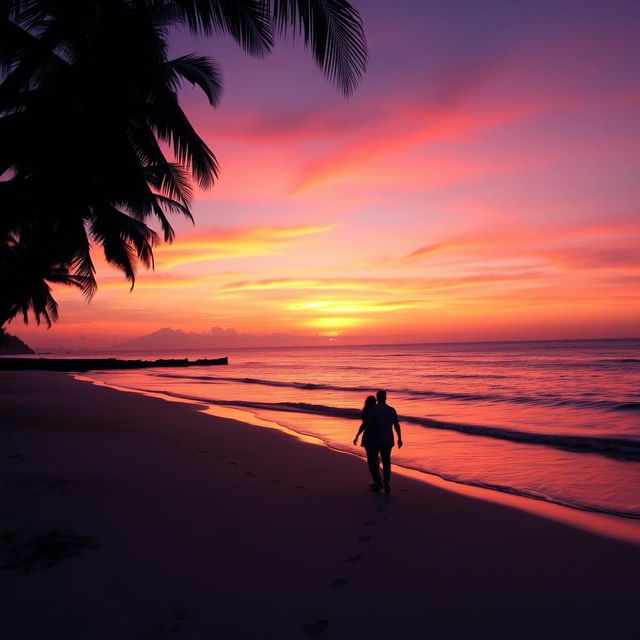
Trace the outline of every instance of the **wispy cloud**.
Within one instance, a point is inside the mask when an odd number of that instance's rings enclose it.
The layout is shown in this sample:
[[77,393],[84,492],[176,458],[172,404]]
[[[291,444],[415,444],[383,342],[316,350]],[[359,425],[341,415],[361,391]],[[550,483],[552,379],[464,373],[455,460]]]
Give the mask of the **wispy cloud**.
[[375,127],[364,135],[351,140],[337,151],[331,152],[308,164],[304,167],[302,176],[291,192],[300,193],[310,188],[320,186],[340,176],[344,179],[354,169],[362,170],[373,161],[415,148],[439,142],[462,142],[489,130],[496,129],[527,117],[541,110],[539,102],[528,102],[499,108],[481,110],[465,108],[437,112],[420,105],[393,105]]
[[159,246],[156,250],[156,263],[158,268],[170,268],[196,262],[236,258],[279,255],[288,246],[304,237],[326,233],[334,229],[336,225],[326,225],[322,226],[307,226],[273,227],[260,226],[243,228],[221,228],[209,230],[183,237],[176,244]]
[[637,247],[640,240],[640,223],[625,219],[617,220],[594,221],[588,224],[560,223],[550,226],[531,227],[523,224],[483,230],[451,238],[438,243],[428,244],[419,247],[398,258],[387,258],[382,264],[413,265],[429,261],[433,264],[435,260],[442,262],[452,261],[472,264],[481,258],[487,264],[516,257],[526,260],[533,259],[568,270],[589,268],[596,269],[622,268],[639,269],[637,258]]

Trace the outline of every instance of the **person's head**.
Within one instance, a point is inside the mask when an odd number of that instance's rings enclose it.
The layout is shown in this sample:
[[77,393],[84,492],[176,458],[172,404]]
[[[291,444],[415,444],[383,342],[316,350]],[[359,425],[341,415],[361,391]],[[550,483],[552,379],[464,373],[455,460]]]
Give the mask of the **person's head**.
[[387,395],[385,390],[380,390],[376,392],[377,401],[382,404],[386,402],[386,399]]
[[376,404],[376,399],[373,395],[369,395],[365,400],[364,406],[363,407],[363,411],[366,411]]
[[367,415],[372,407],[376,405],[376,398],[370,394],[365,400],[364,406],[361,412],[361,417],[363,421],[366,419]]

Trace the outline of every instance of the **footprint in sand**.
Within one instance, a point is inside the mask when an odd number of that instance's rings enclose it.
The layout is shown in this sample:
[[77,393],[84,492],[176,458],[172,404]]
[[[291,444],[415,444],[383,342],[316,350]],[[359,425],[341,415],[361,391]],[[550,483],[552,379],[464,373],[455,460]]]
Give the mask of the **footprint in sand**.
[[373,538],[371,536],[367,535],[360,535],[359,537],[358,535],[358,540],[364,542],[369,541]]
[[301,485],[297,485],[296,488],[298,489],[305,490],[308,488],[306,487]]
[[23,574],[38,570],[47,569],[66,559],[81,555],[85,550],[99,550],[99,544],[92,536],[76,535],[73,531],[56,529],[41,533],[21,532],[11,532],[0,534],[0,570]]
[[148,637],[152,640],[168,640],[168,639],[176,636],[181,631],[184,624],[193,618],[193,616],[182,610],[175,610],[168,616],[170,621],[155,625],[149,632]]
[[304,636],[310,638],[314,638],[318,637],[326,631],[329,625],[329,621],[324,619],[314,621],[304,625],[303,630]]
[[350,554],[345,558],[344,562],[349,563],[354,563],[358,562],[364,558],[361,554]]
[[364,523],[366,527],[367,526],[372,526],[376,524],[378,522],[375,520],[369,520]]
[[336,579],[330,583],[330,587],[335,589],[339,589],[344,587],[348,584],[348,580],[343,578],[340,578]]

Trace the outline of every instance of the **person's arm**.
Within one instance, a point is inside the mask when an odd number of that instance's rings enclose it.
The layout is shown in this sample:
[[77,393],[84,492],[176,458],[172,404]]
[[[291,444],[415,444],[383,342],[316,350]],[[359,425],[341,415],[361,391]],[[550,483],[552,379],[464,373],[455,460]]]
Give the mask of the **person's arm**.
[[395,417],[394,428],[397,434],[397,440],[398,448],[402,448],[403,444],[400,425],[399,426],[399,421],[396,413]]
[[357,441],[360,434],[364,432],[366,426],[364,421],[363,421],[353,441],[353,445],[357,445]]

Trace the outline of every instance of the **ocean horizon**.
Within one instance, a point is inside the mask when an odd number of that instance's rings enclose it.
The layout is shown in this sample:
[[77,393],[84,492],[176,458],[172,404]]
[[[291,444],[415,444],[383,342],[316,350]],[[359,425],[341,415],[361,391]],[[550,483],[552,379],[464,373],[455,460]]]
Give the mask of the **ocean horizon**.
[[338,338],[325,344],[279,345],[231,345],[227,344],[213,345],[142,348],[128,349],[115,346],[102,348],[66,347],[51,347],[39,345],[32,347],[35,354],[13,354],[28,357],[47,355],[63,356],[71,354],[96,355],[108,356],[131,355],[136,358],[144,354],[179,354],[188,353],[190,357],[194,357],[195,352],[204,351],[220,350],[220,355],[225,355],[227,351],[250,349],[332,349],[338,347],[352,348],[385,347],[434,346],[513,344],[591,343],[608,342],[637,342],[640,346],[640,337],[633,337],[599,338],[568,338],[492,340],[427,341],[376,342],[351,344],[341,344]]

